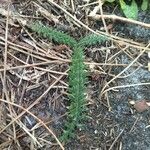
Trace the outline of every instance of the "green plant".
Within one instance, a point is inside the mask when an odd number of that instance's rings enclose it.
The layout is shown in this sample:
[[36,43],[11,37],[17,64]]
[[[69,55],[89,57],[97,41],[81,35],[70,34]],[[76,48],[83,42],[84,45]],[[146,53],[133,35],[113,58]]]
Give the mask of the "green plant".
[[61,44],[65,44],[71,47],[73,47],[77,44],[74,38],[73,38],[66,34],[62,32],[58,32],[58,31],[52,28],[50,28],[46,26],[45,26],[41,23],[34,23],[28,26],[32,29],[32,30],[36,32],[41,36],[50,40],[54,40],[56,42],[60,44],[61,42]]
[[[130,4],[128,4],[127,5],[126,0],[118,0],[120,1],[116,0],[103,0],[108,2],[110,3],[115,2],[115,1],[119,3],[122,10],[124,14],[127,18],[134,19],[136,20],[138,15],[138,10],[139,10],[137,2],[139,1],[136,2],[135,0],[130,0]],[[141,8],[144,12],[145,11],[148,9],[149,1],[150,0],[143,0],[141,4]]]
[[87,74],[85,68],[84,60],[84,56],[83,49],[80,47],[76,47],[75,46],[74,51],[72,58],[72,63],[70,67],[69,78],[69,99],[71,103],[69,109],[68,121],[66,123],[64,132],[61,138],[62,141],[67,141],[69,138],[74,136],[74,131],[75,129],[80,123],[84,117],[85,107],[85,84],[87,80],[86,75]]
[[121,8],[126,17],[132,19],[137,19],[138,15],[138,7],[136,2],[134,1],[136,0],[132,0],[131,4],[129,5],[128,5],[123,1],[125,0],[119,0]]
[[34,31],[39,34],[39,35],[59,43],[62,43],[67,45],[71,47],[73,50],[72,60],[69,73],[69,90],[68,88],[70,104],[68,111],[68,117],[67,122],[66,122],[64,131],[61,137],[60,136],[61,141],[66,142],[72,137],[75,135],[74,131],[82,121],[85,117],[84,113],[86,109],[85,104],[86,103],[85,98],[85,94],[87,77],[86,67],[84,63],[84,54],[83,50],[86,46],[90,46],[99,43],[101,43],[107,39],[106,37],[92,34],[87,36],[83,38],[78,42],[76,42],[76,40],[65,33],[61,32],[43,25],[44,24],[38,23],[34,23],[29,26],[33,31]]

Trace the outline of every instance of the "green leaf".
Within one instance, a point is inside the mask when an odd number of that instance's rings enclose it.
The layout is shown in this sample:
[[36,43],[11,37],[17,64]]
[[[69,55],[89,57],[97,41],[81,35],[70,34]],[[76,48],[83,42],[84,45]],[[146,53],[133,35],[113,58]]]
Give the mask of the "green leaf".
[[69,46],[73,49],[72,59],[70,67],[69,76],[69,85],[68,89],[69,95],[70,105],[68,111],[68,115],[67,120],[65,125],[65,129],[61,137],[60,136],[60,141],[67,142],[70,138],[75,136],[75,131],[77,127],[77,125],[79,126],[86,117],[85,114],[84,116],[87,107],[85,106],[86,100],[86,96],[85,94],[86,90],[87,74],[86,67],[84,63],[84,53],[83,48],[87,46],[95,45],[99,43],[101,43],[107,40],[108,38],[104,36],[92,34],[87,36],[83,38],[78,42],[72,37],[63,32],[57,31],[57,30],[44,25],[41,23],[33,23],[28,27],[30,28],[35,32],[42,36],[43,37],[56,42],[68,45]]
[[150,0],[143,0],[141,7],[142,10],[144,11],[148,9],[148,1]]
[[115,1],[116,0],[106,0],[106,1],[111,3]]
[[83,47],[90,46],[103,43],[104,42],[109,39],[106,37],[107,36],[92,34],[90,34],[81,39],[80,40],[78,44],[79,47]]
[[74,47],[77,43],[74,38],[70,36],[63,32],[57,31],[57,30],[44,25],[45,24],[43,24],[39,22],[34,22],[36,23],[33,23],[29,26],[32,30],[45,38],[49,39],[50,40],[54,40],[56,42],[60,43],[65,44],[71,47]]
[[138,7],[135,1],[136,0],[132,0],[132,1],[131,5],[127,5],[124,1],[125,0],[119,0],[121,8],[126,17],[132,19],[136,20],[138,15]]

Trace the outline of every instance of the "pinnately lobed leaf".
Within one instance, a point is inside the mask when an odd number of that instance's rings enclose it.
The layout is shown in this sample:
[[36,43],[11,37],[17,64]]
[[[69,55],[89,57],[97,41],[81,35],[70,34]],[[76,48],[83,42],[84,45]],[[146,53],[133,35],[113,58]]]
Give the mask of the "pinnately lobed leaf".
[[89,35],[88,35],[81,39],[78,44],[79,47],[83,47],[90,46],[103,43],[104,42],[107,40],[108,40],[107,37],[101,35],[91,34]]
[[53,40],[58,43],[61,44],[65,44],[71,47],[74,47],[76,44],[76,40],[68,35],[62,32],[58,31],[55,29],[51,28],[47,26],[45,26],[41,23],[36,23],[38,22],[31,24],[30,27],[33,31],[37,32],[39,35],[44,37],[45,38],[50,39],[48,40]]
[[70,104],[68,112],[68,117],[67,121],[65,125],[65,129],[60,139],[62,142],[66,142],[72,137],[74,137],[75,133],[74,133],[77,126],[82,123],[83,118],[84,120],[85,115],[84,115],[86,110],[85,103],[86,103],[85,92],[86,88],[87,76],[86,67],[84,63],[84,54],[83,49],[87,46],[96,45],[94,44],[101,43],[107,40],[104,36],[100,36],[92,34],[87,36],[82,39],[77,43],[74,39],[65,33],[61,32],[43,25],[44,24],[38,23],[34,23],[29,26],[33,31],[34,31],[38,33],[39,35],[59,43],[68,45],[69,46],[73,49],[72,60],[70,67],[69,76],[69,90],[68,88]]
[[84,109],[83,109],[86,102],[85,101],[85,84],[87,80],[86,75],[85,64],[82,62],[84,62],[84,58],[83,49],[79,47],[76,47],[74,50],[74,52],[72,58],[72,62],[70,67],[69,78],[69,99],[71,102],[69,109],[69,113],[68,120],[66,124],[66,130],[61,137],[62,141],[66,141],[65,142],[73,136],[75,134],[72,134],[77,126],[77,124],[81,123],[82,119],[82,115],[84,111]]

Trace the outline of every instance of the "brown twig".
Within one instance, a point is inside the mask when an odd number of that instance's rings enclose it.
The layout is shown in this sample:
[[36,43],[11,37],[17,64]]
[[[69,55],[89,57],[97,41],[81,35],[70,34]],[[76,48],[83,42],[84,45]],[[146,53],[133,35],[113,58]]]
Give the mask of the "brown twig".
[[150,24],[138,21],[127,18],[121,17],[122,16],[112,15],[103,15],[105,14],[101,15],[96,14],[93,16],[89,16],[91,15],[87,16],[95,20],[98,20],[104,18],[106,19],[119,20],[121,21],[130,23],[142,26],[148,28],[150,28]]

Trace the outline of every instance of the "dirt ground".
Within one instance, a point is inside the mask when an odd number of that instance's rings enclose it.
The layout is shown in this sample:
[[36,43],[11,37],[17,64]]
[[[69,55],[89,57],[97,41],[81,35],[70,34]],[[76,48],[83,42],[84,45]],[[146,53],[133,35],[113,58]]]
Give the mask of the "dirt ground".
[[[0,150],[50,150],[57,150],[61,149],[72,150],[150,150],[150,111],[149,106],[145,111],[140,111],[129,102],[133,101],[136,103],[143,101],[150,102],[150,73],[148,70],[148,52],[150,49],[149,43],[150,39],[150,26],[146,27],[150,24],[150,11],[139,11],[138,19],[139,23],[132,23],[129,21],[124,21],[110,18],[108,19],[97,19],[87,16],[100,4],[96,3],[87,4],[85,1],[74,1],[44,0],[6,1],[4,0],[0,2]],[[87,35],[93,31],[97,31],[101,34],[106,34],[112,39],[104,43],[85,48],[85,60],[88,70],[88,81],[86,91],[87,110],[86,114],[87,118],[82,123],[82,127],[76,129],[75,136],[66,143],[58,143],[59,138],[63,131],[67,116],[67,111],[70,103],[69,102],[67,90],[68,86],[68,71],[71,59],[72,49],[60,44],[46,39],[39,36],[28,28],[28,24],[35,21],[39,21],[49,26],[73,36],[76,40]],[[103,14],[109,15],[114,14],[124,18],[124,16],[118,5],[114,4],[104,4],[102,10]],[[100,15],[100,10],[95,13]],[[139,22],[143,23],[142,26]]]

